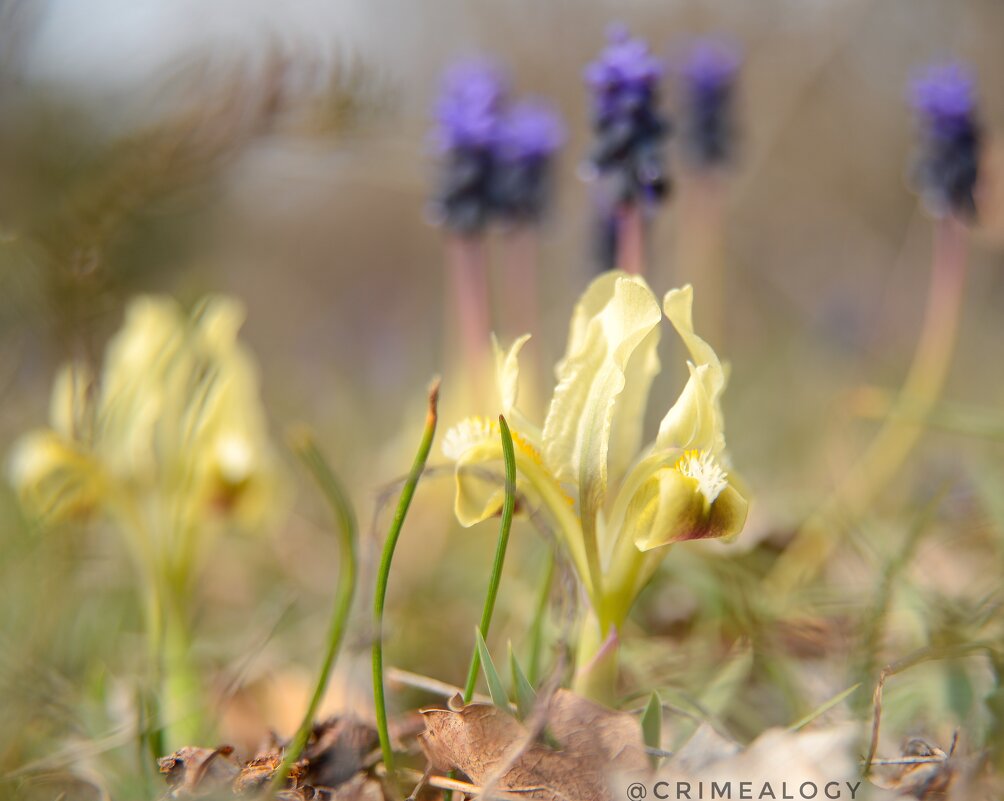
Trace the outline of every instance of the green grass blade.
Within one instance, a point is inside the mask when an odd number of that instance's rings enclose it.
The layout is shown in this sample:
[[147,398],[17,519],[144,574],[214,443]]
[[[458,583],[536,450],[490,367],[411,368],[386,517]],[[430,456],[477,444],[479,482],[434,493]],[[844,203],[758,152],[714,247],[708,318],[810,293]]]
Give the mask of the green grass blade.
[[794,723],[789,726],[789,731],[797,731],[803,728],[834,707],[838,705],[855,692],[862,684],[859,682],[842,691],[828,700]]
[[532,711],[536,702],[536,692],[524,673],[517,660],[510,640],[508,648],[514,693],[519,719],[526,719]]

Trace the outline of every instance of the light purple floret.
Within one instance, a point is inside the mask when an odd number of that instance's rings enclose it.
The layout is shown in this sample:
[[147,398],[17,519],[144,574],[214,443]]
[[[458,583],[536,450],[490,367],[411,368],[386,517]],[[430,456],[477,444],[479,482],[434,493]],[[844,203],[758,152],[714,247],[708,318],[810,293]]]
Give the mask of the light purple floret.
[[625,90],[651,89],[663,75],[664,65],[661,60],[653,56],[646,42],[639,38],[633,38],[624,26],[616,25],[609,28],[607,34],[608,43],[598,59],[587,66],[585,76],[587,83],[595,90],[602,92]]
[[496,141],[498,155],[503,160],[509,162],[538,160],[550,157],[565,141],[565,129],[558,115],[549,105],[537,100],[528,100],[514,104],[502,118]]
[[716,92],[731,85],[734,81],[742,61],[738,48],[723,39],[703,38],[693,42],[680,68],[681,73],[691,91],[697,93]]
[[435,146],[444,153],[459,148],[483,148],[492,146],[498,135],[502,110],[508,90],[506,76],[497,66],[487,60],[459,62],[449,68],[443,77],[440,94],[435,107],[437,126],[435,134]]
[[928,67],[911,82],[911,101],[915,109],[935,131],[955,128],[961,125],[968,125],[976,108],[976,81],[971,71],[961,63],[952,62]]

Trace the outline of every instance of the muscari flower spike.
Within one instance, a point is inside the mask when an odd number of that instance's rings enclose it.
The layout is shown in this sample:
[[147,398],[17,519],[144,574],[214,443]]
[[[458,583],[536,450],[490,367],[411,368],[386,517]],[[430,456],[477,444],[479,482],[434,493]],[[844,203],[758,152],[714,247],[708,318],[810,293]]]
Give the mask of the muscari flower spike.
[[455,64],[445,74],[435,112],[437,124],[434,134],[435,148],[443,159],[440,182],[433,204],[433,213],[436,220],[455,232],[469,234],[480,232],[490,219],[492,203],[492,173],[494,152],[508,91],[507,79],[499,68],[487,61],[469,61]]
[[680,68],[684,105],[682,128],[682,139],[684,151],[691,163],[700,168],[709,168],[728,163],[732,159],[736,137],[736,128],[734,116],[734,92],[741,59],[738,50],[727,41],[704,37],[693,42]]
[[515,104],[505,112],[500,122],[494,146],[494,160],[492,201],[494,209],[501,218],[515,222],[534,222],[542,217],[550,198],[550,174],[554,154],[564,142],[565,131],[560,119],[551,107],[539,100],[528,100]]
[[655,203],[663,199],[668,192],[669,182],[664,165],[663,144],[670,132],[670,124],[659,108],[659,85],[664,72],[664,64],[653,55],[644,40],[632,37],[624,26],[614,26],[608,32],[608,44],[598,59],[586,67],[585,78],[593,94],[593,121],[595,144],[589,160],[592,169],[612,184],[612,202],[619,204],[639,202]]
[[964,65],[952,62],[928,67],[915,78],[911,86],[911,101],[921,124],[922,149],[916,165],[916,180],[925,201],[934,213],[941,216],[951,213],[970,220],[976,216],[974,189],[979,175],[979,152],[982,136],[978,115],[975,78]]

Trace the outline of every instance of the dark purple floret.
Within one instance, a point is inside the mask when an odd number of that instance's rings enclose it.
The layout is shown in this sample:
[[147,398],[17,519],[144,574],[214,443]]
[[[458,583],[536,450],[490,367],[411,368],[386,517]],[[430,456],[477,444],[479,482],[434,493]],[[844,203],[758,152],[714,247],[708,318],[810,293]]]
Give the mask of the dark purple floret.
[[919,188],[932,211],[939,215],[953,213],[963,218],[974,219],[977,213],[974,192],[979,173],[979,153],[982,136],[978,115],[975,78],[967,68],[957,62],[928,67],[911,84],[911,101],[920,121],[922,144],[915,171]]
[[663,63],[653,55],[644,40],[634,38],[620,25],[608,31],[608,44],[597,60],[588,66],[585,76],[593,96],[593,123],[595,142],[589,161],[591,166],[606,185],[605,192],[615,204],[642,202],[655,204],[666,195],[669,183],[664,164],[663,144],[670,131],[670,125],[659,109],[659,88],[664,69]]
[[473,234],[483,229],[490,219],[492,199],[492,176],[494,153],[507,94],[507,84],[503,73],[491,63],[483,61],[461,62],[446,71],[435,110],[437,124],[434,136],[434,143],[442,159],[439,186],[432,204],[434,217],[442,224],[458,233]]
[[553,156],[565,139],[564,127],[553,109],[540,101],[525,101],[512,106],[502,118],[495,146],[495,159],[493,201],[496,210],[503,219],[520,222],[532,222],[540,219],[550,199],[551,169]]
[[713,167],[729,162],[733,157],[736,135],[734,104],[735,85],[741,60],[737,49],[724,41],[715,39],[699,39],[692,44],[680,68],[682,83],[684,108],[682,127],[683,146],[690,161],[698,167]]

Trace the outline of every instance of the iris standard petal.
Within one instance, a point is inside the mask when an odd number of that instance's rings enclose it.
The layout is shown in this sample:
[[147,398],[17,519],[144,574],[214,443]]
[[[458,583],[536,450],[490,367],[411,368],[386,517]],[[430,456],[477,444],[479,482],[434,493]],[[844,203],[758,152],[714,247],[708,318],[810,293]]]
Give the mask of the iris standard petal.
[[[651,291],[642,279],[617,273],[612,280],[596,281],[587,292],[575,314],[568,350],[557,371],[558,381],[543,429],[544,461],[558,479],[577,485],[582,518],[595,517],[606,495],[611,428],[620,396],[626,385],[625,374],[632,357],[661,320],[661,312]],[[593,309],[596,313],[586,321],[585,314]],[[604,304],[599,304],[604,292],[608,293]]]

